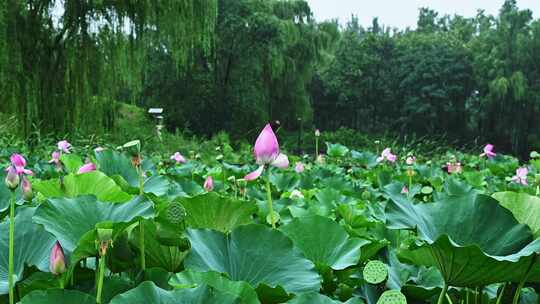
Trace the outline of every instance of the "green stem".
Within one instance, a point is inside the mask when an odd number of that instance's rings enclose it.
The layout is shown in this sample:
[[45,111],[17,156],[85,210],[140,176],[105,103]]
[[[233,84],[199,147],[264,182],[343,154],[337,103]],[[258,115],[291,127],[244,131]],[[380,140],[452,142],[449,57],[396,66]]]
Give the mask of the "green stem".
[[443,304],[444,300],[445,297],[448,289],[448,284],[445,282],[443,286],[443,289],[442,289],[438,299],[437,304]]
[[318,137],[316,137],[315,140],[316,152],[315,150],[316,157],[316,161],[318,158],[319,154],[319,150]]
[[103,286],[103,282],[105,269],[105,256],[101,256],[99,260],[99,269],[98,280],[96,296],[96,302],[97,304],[101,304],[101,298]]
[[10,304],[14,304],[14,284],[13,280],[14,272],[14,224],[15,202],[16,198],[15,195],[15,191],[12,191],[10,202],[10,215],[9,221],[10,219],[9,230],[9,254],[8,279],[9,301]]
[[274,217],[273,204],[271,195],[271,191],[269,179],[268,177],[265,178],[266,184],[267,199],[271,225],[272,223],[272,228],[274,229],[276,228],[275,223]]
[[[145,258],[145,245],[144,234],[144,230],[143,219],[139,220],[139,236],[140,258],[141,267],[142,271],[144,271],[146,267]],[[143,172],[140,164],[137,168],[138,173],[139,177],[139,195],[142,197],[144,194],[144,179]]]
[[446,298],[449,304],[453,304],[453,302],[447,292],[446,294]]
[[519,283],[513,298],[513,304],[517,304],[519,301],[521,290],[526,282],[531,272],[531,270],[533,266],[536,262],[538,255],[535,254],[528,269],[526,273],[522,279]]
[[409,173],[408,176],[409,174],[408,178],[409,182],[408,188],[408,192],[407,194],[409,198],[411,197],[412,185],[412,177]]
[[503,283],[503,287],[500,293],[497,298],[496,304],[500,304],[506,288],[507,284],[505,283],[504,285]]

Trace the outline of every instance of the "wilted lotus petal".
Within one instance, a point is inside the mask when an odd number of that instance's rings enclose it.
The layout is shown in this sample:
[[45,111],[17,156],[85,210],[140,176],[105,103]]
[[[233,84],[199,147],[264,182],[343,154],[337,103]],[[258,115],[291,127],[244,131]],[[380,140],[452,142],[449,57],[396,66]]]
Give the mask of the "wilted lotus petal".
[[65,258],[63,250],[59,242],[57,241],[53,247],[51,251],[49,265],[49,271],[55,275],[59,275],[65,272],[66,268]]
[[528,171],[527,167],[521,167],[516,170],[516,175],[512,177],[512,181],[513,181],[519,184],[526,185],[524,186],[528,185],[527,177],[528,173]]
[[88,163],[84,165],[78,170],[78,174],[81,174],[91,172],[96,170],[96,168],[95,164],[91,163]]
[[205,181],[203,187],[204,185],[205,190],[209,192],[213,190],[214,189],[214,185],[212,176],[208,176]]
[[70,150],[72,146],[71,145],[68,141],[64,140],[60,141],[59,141],[57,145],[58,149],[63,152],[69,154],[71,152]]

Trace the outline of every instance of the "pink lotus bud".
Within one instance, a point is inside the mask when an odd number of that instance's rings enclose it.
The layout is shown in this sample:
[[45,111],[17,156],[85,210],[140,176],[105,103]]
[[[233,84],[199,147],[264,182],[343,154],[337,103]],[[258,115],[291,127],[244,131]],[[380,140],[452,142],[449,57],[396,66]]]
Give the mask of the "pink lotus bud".
[[318,137],[320,136],[320,131],[321,130],[317,129],[315,131],[315,136]]
[[267,124],[263,130],[262,130],[257,139],[254,146],[254,154],[257,164],[262,165],[271,163],[278,157],[279,153],[279,144],[270,124]]
[[186,161],[184,157],[178,152],[176,152],[169,158],[173,160],[178,164],[181,163],[186,163]]
[[95,164],[91,163],[88,163],[84,165],[78,170],[78,174],[81,174],[91,172],[96,170],[96,168]]
[[280,168],[287,168],[289,164],[288,158],[284,153],[280,153],[279,144],[270,124],[267,124],[259,135],[255,143],[253,152],[256,162],[260,167],[243,178],[250,181],[258,178],[262,173],[265,165],[271,165]]
[[33,194],[31,182],[25,177],[24,178],[23,176],[21,185],[23,198],[27,201],[31,201],[33,197]]
[[403,186],[402,191],[401,189],[401,194],[408,194],[409,192],[409,190],[407,186]]
[[17,174],[16,170],[13,166],[9,166],[6,171],[7,171],[7,174],[5,178],[5,184],[10,190],[14,190],[18,187],[20,180],[19,174]]
[[305,169],[304,164],[301,162],[297,162],[295,166],[295,171],[298,173],[302,173]]
[[65,272],[66,268],[65,258],[63,250],[59,242],[57,241],[53,247],[51,251],[49,265],[49,271],[55,275],[59,275]]
[[57,146],[59,150],[67,154],[69,154],[71,152],[70,150],[72,146],[71,145],[68,141],[64,140],[58,142]]
[[212,176],[208,176],[205,181],[204,183],[204,187],[206,191],[210,192],[214,189],[214,185]]

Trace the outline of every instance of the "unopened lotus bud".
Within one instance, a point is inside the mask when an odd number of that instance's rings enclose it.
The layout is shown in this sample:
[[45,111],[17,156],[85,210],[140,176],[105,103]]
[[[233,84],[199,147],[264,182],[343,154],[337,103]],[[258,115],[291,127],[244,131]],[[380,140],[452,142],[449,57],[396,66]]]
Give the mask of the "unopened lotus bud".
[[321,130],[317,129],[315,131],[315,136],[318,137],[320,136],[320,131]]
[[214,185],[212,176],[208,176],[205,181],[204,183],[204,187],[206,191],[210,192],[214,189]]
[[49,271],[55,275],[59,275],[65,272],[66,268],[65,258],[63,250],[59,242],[57,241],[53,247],[51,251],[49,265]]
[[13,166],[10,166],[7,170],[7,174],[5,178],[5,183],[8,188],[13,191],[18,187],[20,180],[20,178],[15,169]]
[[25,177],[24,178],[23,176],[21,185],[23,198],[27,201],[31,201],[33,197],[32,185],[31,184],[29,180]]

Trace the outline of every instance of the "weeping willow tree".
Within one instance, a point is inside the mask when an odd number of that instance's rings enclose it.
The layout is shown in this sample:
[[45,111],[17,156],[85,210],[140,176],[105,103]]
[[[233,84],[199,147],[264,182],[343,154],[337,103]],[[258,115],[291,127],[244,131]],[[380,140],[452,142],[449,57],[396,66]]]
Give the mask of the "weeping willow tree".
[[143,68],[148,59],[148,50],[160,48],[170,54],[180,71],[190,64],[194,48],[208,56],[212,54],[217,11],[217,0],[125,0],[121,1],[103,0],[0,0],[0,112],[17,117],[21,134],[27,136],[34,130],[45,132],[102,132],[111,129],[114,125],[118,101],[135,102],[144,76]]

